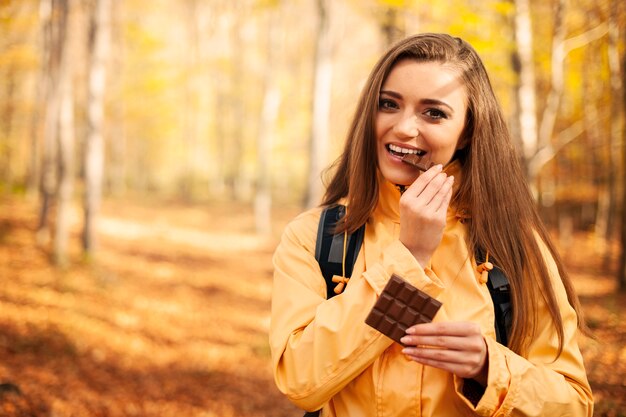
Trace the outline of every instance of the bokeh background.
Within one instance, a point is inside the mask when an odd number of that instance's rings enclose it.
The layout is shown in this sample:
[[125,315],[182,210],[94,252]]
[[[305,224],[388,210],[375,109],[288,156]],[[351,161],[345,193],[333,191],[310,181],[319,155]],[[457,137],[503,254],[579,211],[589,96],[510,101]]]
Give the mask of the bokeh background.
[[625,159],[626,5],[620,0],[281,0],[0,0],[0,416],[292,416],[301,414],[274,388],[267,341],[272,273],[271,256],[285,224],[299,212],[320,202],[325,170],[338,155],[365,78],[386,47],[405,36],[420,32],[447,32],[469,41],[482,56],[505,113],[538,205],[568,265],[595,337],[580,339],[596,401],[595,416],[626,416],[626,326],[623,320],[626,296],[624,181]]

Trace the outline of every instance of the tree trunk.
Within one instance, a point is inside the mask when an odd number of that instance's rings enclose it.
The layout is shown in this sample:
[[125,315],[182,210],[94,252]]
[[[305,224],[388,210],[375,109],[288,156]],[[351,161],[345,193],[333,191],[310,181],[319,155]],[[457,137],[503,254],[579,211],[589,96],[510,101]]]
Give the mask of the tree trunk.
[[380,25],[380,29],[383,35],[385,42],[384,50],[385,50],[396,42],[405,37],[406,31],[404,17],[404,10],[398,7],[386,6],[383,15],[382,20]]
[[551,79],[550,88],[540,122],[535,149],[529,160],[527,160],[528,174],[529,182],[534,183],[541,169],[546,162],[539,160],[537,152],[540,148],[550,147],[552,142],[552,138],[564,85],[564,61],[565,57],[564,44],[566,33],[566,28],[564,23],[565,5],[565,0],[558,0],[554,7],[554,24],[551,55]]
[[232,63],[230,75],[230,85],[225,95],[226,101],[217,104],[218,108],[225,107],[230,111],[228,124],[220,127],[222,136],[220,138],[224,152],[224,184],[230,199],[237,201],[243,199],[242,184],[242,164],[244,148],[244,140],[246,119],[244,99],[247,95],[244,89],[245,82],[244,75],[246,42],[243,40],[245,12],[240,6],[232,11],[235,15],[231,33],[232,45]]
[[182,199],[189,202],[193,197],[195,178],[195,162],[197,153],[198,131],[198,125],[199,121],[198,114],[200,87],[198,79],[199,32],[198,23],[198,7],[197,0],[187,0],[186,5],[187,33],[186,66],[184,98],[183,113],[183,137],[182,144],[184,148],[185,162],[182,169],[179,192]]
[[[0,138],[3,137],[5,142],[4,146],[0,146],[3,150],[2,161],[2,167],[0,167],[0,180],[9,192],[13,187],[13,154],[14,146],[12,137],[13,133],[13,121],[15,109],[16,70],[13,64],[9,63],[5,84],[5,101],[3,110],[0,116],[2,123],[2,131],[0,134]],[[0,186],[0,191],[3,189]]]
[[323,195],[324,187],[320,176],[327,163],[329,144],[329,121],[331,101],[332,65],[332,55],[328,11],[329,5],[327,0],[317,0],[317,6],[319,15],[316,45],[313,93],[313,104],[310,149],[310,159],[307,194],[305,203],[306,207],[312,207],[319,204]]
[[278,40],[277,10],[269,10],[267,52],[268,50],[267,63],[265,67],[265,89],[260,121],[257,146],[257,184],[254,209],[255,215],[256,233],[267,235],[271,233],[271,179],[272,139],[280,105],[280,90],[275,79],[278,61],[277,50],[279,49]]
[[[626,292],[626,186],[622,186],[621,228],[621,243],[620,258],[618,272],[618,286],[620,291]],[[621,73],[622,87],[622,103],[621,118],[624,119],[626,112],[626,52],[623,52]],[[622,129],[622,164],[623,170],[626,170],[626,129]],[[626,31],[623,31],[622,35],[626,42]]]
[[106,66],[110,45],[110,22],[111,0],[96,0],[92,12],[89,37],[89,49],[91,54],[89,66],[88,83],[87,135],[84,150],[85,189],[84,196],[84,216],[83,247],[85,252],[88,256],[93,255],[97,247],[96,236],[97,220],[101,203],[104,163],[104,101]]
[[[112,91],[117,100],[116,105],[111,107],[109,138],[107,150],[109,152],[107,160],[107,185],[106,192],[115,196],[121,196],[126,192],[128,163],[126,124],[124,116],[126,111],[123,96],[124,87],[122,77],[125,63],[123,53],[116,53],[109,57],[107,73],[111,75],[107,79],[108,91]],[[123,27],[124,23],[121,17],[121,11],[124,6],[121,2],[113,2],[111,13],[111,50],[120,51],[125,50]]]
[[29,133],[30,145],[30,156],[27,177],[26,187],[28,196],[36,196],[40,191],[41,170],[42,156],[42,127],[46,112],[48,103],[47,98],[49,87],[49,74],[50,67],[49,63],[50,47],[51,49],[50,40],[51,10],[52,4],[51,0],[40,0],[39,14],[39,18],[42,23],[38,38],[38,45],[40,52],[41,64],[39,67],[35,89],[35,104],[30,117],[30,129]]
[[[619,190],[625,188],[624,175],[619,176],[620,142],[626,147],[623,143],[623,137],[620,137],[624,124],[626,106],[621,107],[621,95],[626,94],[620,70],[619,43],[619,1],[611,0],[611,13],[609,13],[608,44],[608,58],[610,75],[611,95],[611,109],[609,141],[609,149],[610,153],[607,170],[609,195],[606,225],[603,236],[609,244],[615,238],[615,227],[617,211],[617,204],[620,198]],[[605,265],[610,259],[611,252],[607,251]],[[622,169],[626,170],[626,163]]]
[[526,166],[536,152],[538,140],[536,110],[535,74],[533,56],[533,43],[530,7],[529,0],[515,0],[515,16],[514,20],[516,49],[517,53],[517,71],[519,86],[517,93],[518,106],[519,110],[519,121],[523,160]]
[[41,245],[49,244],[50,238],[49,214],[58,185],[57,170],[57,140],[60,102],[61,98],[60,79],[60,74],[65,53],[64,49],[68,16],[68,0],[43,0],[40,8],[42,19],[44,23],[45,39],[44,45],[47,51],[43,54],[47,59],[44,64],[47,68],[46,87],[46,99],[43,134],[42,160],[40,186],[40,200],[39,217],[37,231],[37,242]]
[[56,223],[53,246],[53,259],[56,265],[64,267],[68,262],[68,245],[70,232],[71,206],[74,187],[74,151],[75,147],[74,118],[74,107],[71,66],[68,57],[70,49],[70,36],[66,36],[60,75],[60,98],[58,144],[58,181]]

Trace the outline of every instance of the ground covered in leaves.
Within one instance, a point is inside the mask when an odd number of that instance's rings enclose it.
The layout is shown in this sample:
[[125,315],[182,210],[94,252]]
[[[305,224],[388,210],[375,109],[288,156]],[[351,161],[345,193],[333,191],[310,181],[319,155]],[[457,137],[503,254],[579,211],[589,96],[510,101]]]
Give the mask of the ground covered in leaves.
[[[21,198],[0,198],[0,416],[72,417],[101,416],[293,417],[302,414],[275,389],[271,374],[267,341],[271,286],[271,256],[284,223],[296,214],[296,208],[276,210],[273,235],[262,238],[254,234],[251,209],[230,205],[186,206],[181,204],[106,202],[99,227],[100,245],[96,259],[84,260],[78,248],[81,212],[75,211],[70,265],[63,269],[51,267],[49,246],[35,243],[36,205]],[[626,325],[623,321],[626,297],[617,295],[610,271],[603,268],[596,241],[579,234],[564,253],[597,339],[580,340],[596,400],[596,416],[626,416]]]

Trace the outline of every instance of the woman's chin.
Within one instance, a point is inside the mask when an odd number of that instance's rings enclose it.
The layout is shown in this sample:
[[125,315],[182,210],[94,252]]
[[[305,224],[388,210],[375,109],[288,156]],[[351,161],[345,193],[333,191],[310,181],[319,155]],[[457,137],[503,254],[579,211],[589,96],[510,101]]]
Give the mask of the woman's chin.
[[385,176],[385,179],[391,183],[395,185],[404,186],[409,186],[418,178],[414,176],[400,175],[388,175],[390,176]]
[[396,158],[389,158],[389,160],[380,161],[379,168],[382,175],[387,181],[395,185],[409,186],[417,179],[420,173],[417,169],[412,167]]

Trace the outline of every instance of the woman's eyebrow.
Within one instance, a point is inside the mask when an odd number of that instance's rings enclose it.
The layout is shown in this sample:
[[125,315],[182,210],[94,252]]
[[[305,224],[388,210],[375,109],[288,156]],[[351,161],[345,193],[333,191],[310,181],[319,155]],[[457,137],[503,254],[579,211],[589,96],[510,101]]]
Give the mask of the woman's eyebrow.
[[394,91],[386,90],[381,90],[380,93],[380,95],[384,95],[383,94],[387,95],[400,99],[402,98],[402,95]]

